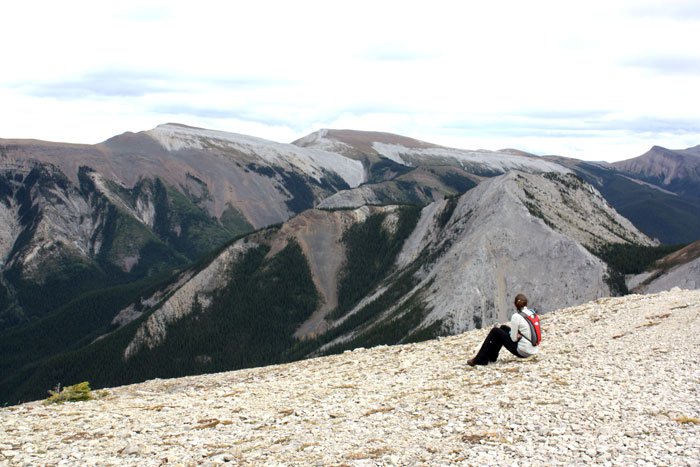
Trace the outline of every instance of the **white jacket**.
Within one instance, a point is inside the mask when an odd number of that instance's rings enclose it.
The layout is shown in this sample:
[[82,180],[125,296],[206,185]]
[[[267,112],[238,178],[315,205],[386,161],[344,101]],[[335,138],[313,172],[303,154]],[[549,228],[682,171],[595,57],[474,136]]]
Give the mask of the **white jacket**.
[[[514,342],[518,342],[517,350],[520,355],[527,357],[537,354],[539,350],[539,346],[533,346],[531,342],[527,339],[532,339],[530,326],[525,318],[516,312],[512,316],[510,322],[510,337]],[[523,307],[520,311],[521,311],[530,317],[535,314],[526,307]],[[522,335],[526,338],[521,338]]]

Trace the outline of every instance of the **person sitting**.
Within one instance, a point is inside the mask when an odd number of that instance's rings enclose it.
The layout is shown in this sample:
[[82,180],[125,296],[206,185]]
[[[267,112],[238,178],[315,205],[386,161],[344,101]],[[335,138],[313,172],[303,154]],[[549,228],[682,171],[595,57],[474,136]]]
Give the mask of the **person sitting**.
[[533,316],[536,314],[527,308],[527,297],[523,294],[517,294],[514,301],[517,312],[512,315],[509,325],[494,326],[487,336],[476,356],[467,362],[470,366],[481,365],[486,365],[497,360],[500,351],[502,347],[506,347],[511,353],[520,358],[527,358],[538,353],[539,349],[538,345],[533,345],[537,336],[532,336],[531,328],[526,319],[519,313],[521,312],[529,316]]

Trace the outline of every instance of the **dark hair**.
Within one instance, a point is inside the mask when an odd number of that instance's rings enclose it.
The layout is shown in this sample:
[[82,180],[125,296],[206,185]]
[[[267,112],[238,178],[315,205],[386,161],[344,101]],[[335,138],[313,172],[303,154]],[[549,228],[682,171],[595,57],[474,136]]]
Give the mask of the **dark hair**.
[[515,296],[514,303],[515,307],[519,310],[527,306],[528,301],[526,296],[523,294],[518,294]]

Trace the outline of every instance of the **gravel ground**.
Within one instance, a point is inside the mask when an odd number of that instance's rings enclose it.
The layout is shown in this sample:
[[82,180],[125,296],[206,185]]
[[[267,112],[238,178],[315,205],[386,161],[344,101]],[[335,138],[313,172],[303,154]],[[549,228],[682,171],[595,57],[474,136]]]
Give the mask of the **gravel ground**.
[[543,345],[539,356],[523,361],[503,352],[500,361],[487,367],[470,368],[465,361],[474,354],[488,329],[418,344],[376,348],[278,366],[168,380],[157,380],[107,390],[107,395],[93,401],[48,406],[38,402],[0,409],[0,464],[7,465],[329,465],[370,466],[381,465],[637,465],[700,466],[700,291],[675,290],[658,294],[608,298],[543,315]]

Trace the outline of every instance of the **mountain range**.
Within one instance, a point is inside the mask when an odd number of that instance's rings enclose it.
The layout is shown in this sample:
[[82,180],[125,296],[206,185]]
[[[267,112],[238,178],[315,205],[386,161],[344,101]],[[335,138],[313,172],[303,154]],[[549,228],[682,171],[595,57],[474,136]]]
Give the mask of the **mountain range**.
[[627,291],[624,274],[643,272],[623,267],[630,257],[656,259],[677,247],[656,246],[699,239],[697,179],[697,147],[678,152],[656,148],[639,158],[615,164],[597,164],[558,157],[538,157],[515,150],[471,151],[444,147],[392,134],[325,129],[287,145],[243,135],[168,124],[144,132],[123,134],[93,146],[21,140],[0,140],[0,359],[2,400],[13,402],[38,397],[55,384],[88,379],[98,386],[271,364],[367,346],[423,340],[480,327],[507,318],[511,294],[527,290],[545,311]]

